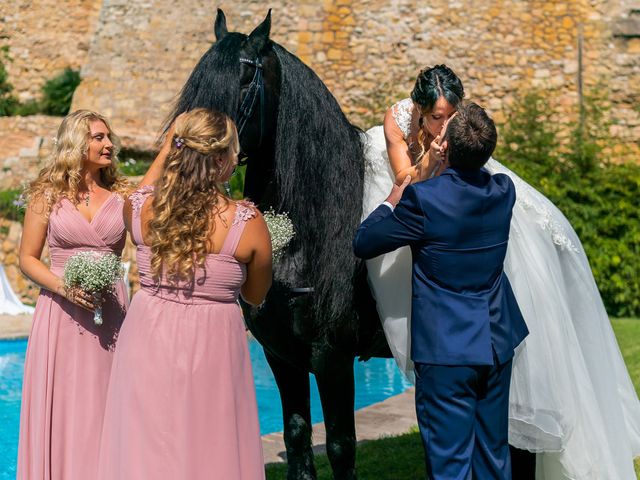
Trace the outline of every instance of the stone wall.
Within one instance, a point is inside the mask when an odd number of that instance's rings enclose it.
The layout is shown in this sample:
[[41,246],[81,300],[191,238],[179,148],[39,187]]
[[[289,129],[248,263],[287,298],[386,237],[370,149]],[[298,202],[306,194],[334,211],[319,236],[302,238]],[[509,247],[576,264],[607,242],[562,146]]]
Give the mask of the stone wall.
[[[29,304],[34,304],[38,296],[39,288],[26,278],[21,272],[19,268],[18,256],[20,239],[22,232],[22,227],[20,223],[16,222],[11,222],[0,218],[0,264],[4,267],[6,275],[13,290],[18,296],[22,302]],[[47,255],[45,251],[45,259]]]
[[10,61],[5,63],[16,96],[22,101],[38,98],[43,84],[69,67],[78,70],[86,61],[90,43],[102,4],[102,0],[39,0],[35,2],[20,0],[3,0],[0,4],[0,47],[8,45]]
[[57,117],[39,116],[29,117],[0,117],[0,174],[0,189],[19,188],[26,182],[35,179],[51,150],[53,146],[53,139],[56,135],[61,119]]
[[[619,160],[638,157],[640,118],[637,106],[640,95],[640,31],[631,24],[631,35],[615,36],[622,22],[629,19],[640,2],[629,0],[551,0],[523,1],[519,0],[427,2],[420,0],[353,0],[295,1],[282,0],[273,5],[272,38],[303,59],[322,77],[354,122],[366,127],[381,120],[386,105],[407,96],[416,73],[424,66],[447,62],[464,80],[469,97],[489,107],[499,121],[506,121],[504,113],[522,91],[537,86],[547,91],[550,108],[559,110],[558,123],[575,120],[578,107],[578,34],[583,31],[583,80],[585,93],[597,89],[611,102],[611,132]],[[215,6],[205,0],[187,0],[178,8],[158,0],[130,3],[124,0],[105,0],[87,64],[82,68],[83,81],[74,98],[74,107],[93,107],[112,117],[117,129],[136,135],[154,136],[194,64],[212,43]],[[263,18],[267,9],[262,2],[222,2],[230,29],[249,33]]]

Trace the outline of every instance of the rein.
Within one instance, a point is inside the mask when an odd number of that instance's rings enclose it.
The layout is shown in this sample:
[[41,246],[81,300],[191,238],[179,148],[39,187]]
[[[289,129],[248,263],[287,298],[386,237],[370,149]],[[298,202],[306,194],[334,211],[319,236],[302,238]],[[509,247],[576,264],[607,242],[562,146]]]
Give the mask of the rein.
[[[255,61],[244,58],[240,58],[240,63],[252,66],[256,69],[252,80],[248,87],[247,93],[239,109],[237,116],[237,120],[238,136],[240,137],[249,119],[254,114],[259,98],[260,121],[260,134],[258,148],[262,143],[265,124],[265,95],[264,72],[263,65],[257,57]],[[247,159],[243,158],[238,165],[246,165]]]
[[[238,137],[240,137],[249,119],[255,112],[259,98],[260,120],[260,134],[258,148],[262,144],[265,127],[265,97],[264,68],[258,57],[255,61],[240,57],[240,63],[255,67],[255,72],[252,80],[248,87],[247,93],[239,108],[237,116],[237,121]],[[310,287],[294,287],[289,290],[295,296],[314,294],[314,288]],[[246,165],[248,161],[247,156],[238,162],[238,165]]]

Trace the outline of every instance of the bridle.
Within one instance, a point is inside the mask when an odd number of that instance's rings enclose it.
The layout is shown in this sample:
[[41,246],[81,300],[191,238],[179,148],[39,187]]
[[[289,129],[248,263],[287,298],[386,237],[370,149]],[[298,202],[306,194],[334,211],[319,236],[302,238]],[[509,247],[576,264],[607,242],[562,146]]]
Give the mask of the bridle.
[[[238,132],[238,137],[241,137],[243,131],[249,119],[254,114],[259,98],[260,122],[260,133],[258,147],[262,144],[265,127],[265,96],[264,69],[259,57],[254,61],[244,58],[240,58],[240,63],[246,64],[255,67],[255,72],[253,78],[248,87],[247,93],[239,108],[236,121]],[[239,165],[246,165],[248,160],[246,156],[239,161]]]
[[[258,147],[261,146],[265,129],[265,97],[264,68],[259,57],[254,61],[241,57],[240,63],[252,66],[256,69],[252,80],[248,87],[247,93],[239,108],[236,120],[238,132],[238,137],[241,137],[243,131],[249,119],[254,114],[259,98],[260,120],[260,133]],[[313,294],[315,288],[311,287],[298,287],[289,289],[293,296]],[[248,157],[244,156],[244,159],[241,155],[238,165],[246,165],[248,161]]]

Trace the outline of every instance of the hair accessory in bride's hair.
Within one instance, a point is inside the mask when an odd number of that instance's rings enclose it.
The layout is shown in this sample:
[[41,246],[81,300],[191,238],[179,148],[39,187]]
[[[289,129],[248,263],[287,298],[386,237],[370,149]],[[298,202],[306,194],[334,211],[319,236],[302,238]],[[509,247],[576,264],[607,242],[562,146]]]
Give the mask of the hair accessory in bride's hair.
[[176,137],[174,140],[176,147],[176,148],[181,149],[182,146],[184,146],[185,142],[184,138],[180,137]]

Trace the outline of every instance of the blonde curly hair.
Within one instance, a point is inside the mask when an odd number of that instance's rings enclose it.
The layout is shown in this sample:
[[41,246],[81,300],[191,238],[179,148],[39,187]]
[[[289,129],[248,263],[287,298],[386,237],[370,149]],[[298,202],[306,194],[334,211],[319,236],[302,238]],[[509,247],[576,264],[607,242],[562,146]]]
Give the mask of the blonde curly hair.
[[113,131],[107,118],[95,112],[87,110],[77,110],[64,118],[58,130],[53,150],[48,159],[45,167],[41,169],[36,179],[30,183],[23,193],[26,202],[30,203],[35,200],[44,202],[46,216],[50,213],[52,209],[63,197],[78,205],[78,192],[84,160],[88,151],[91,135],[90,124],[94,121],[102,121],[108,129],[110,139],[113,145],[111,165],[105,167],[100,170],[101,181],[106,188],[112,191],[126,195],[131,187],[120,173],[117,166],[118,162],[117,156],[120,150],[120,139]]
[[[156,279],[163,275],[170,281],[175,282],[179,280],[193,281],[196,267],[202,267],[210,247],[210,237],[215,227],[214,216],[227,208],[228,202],[218,200],[226,198],[221,184],[221,174],[229,169],[229,163],[239,151],[238,135],[233,121],[225,114],[199,108],[177,117],[171,147],[164,164],[163,172],[155,186],[152,207],[153,216],[149,224],[152,257],[151,264]],[[217,162],[224,159],[222,166]]]

